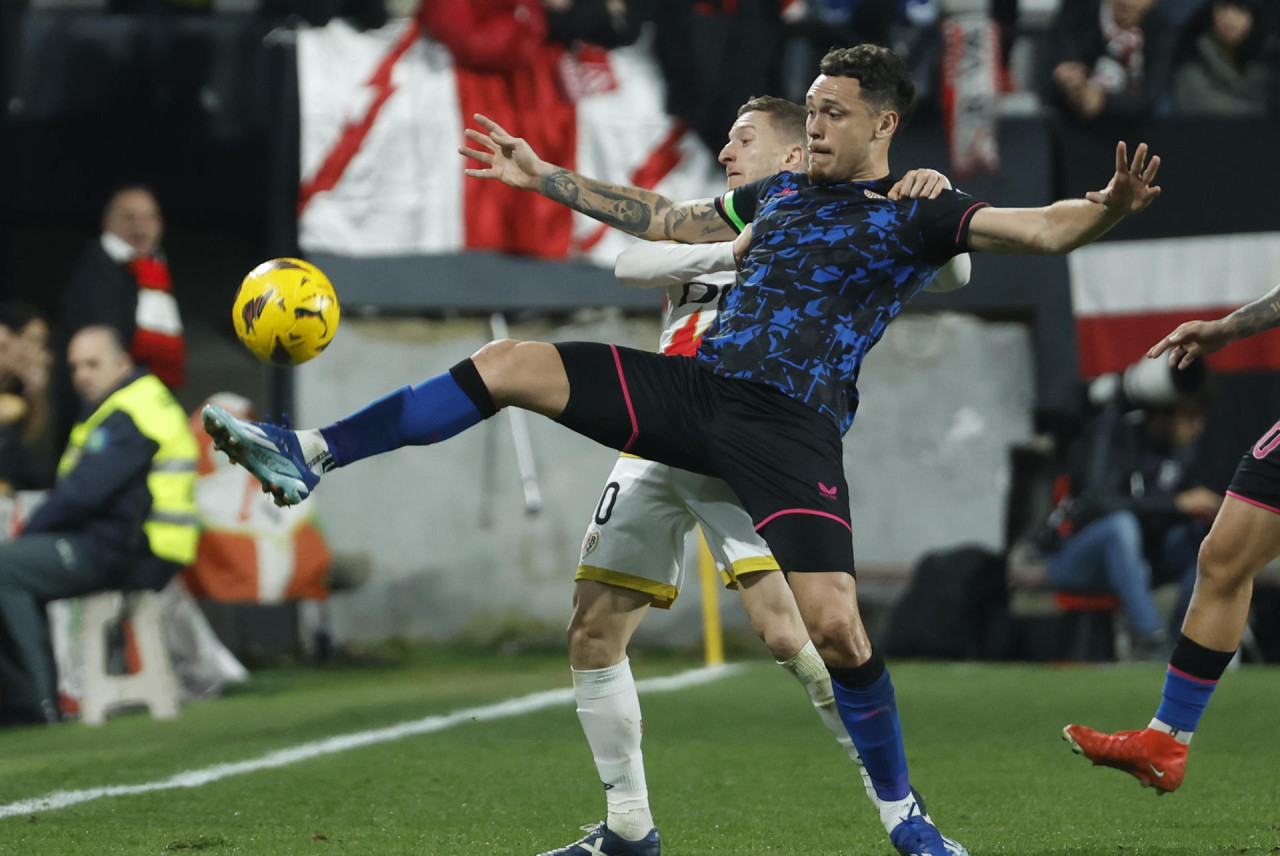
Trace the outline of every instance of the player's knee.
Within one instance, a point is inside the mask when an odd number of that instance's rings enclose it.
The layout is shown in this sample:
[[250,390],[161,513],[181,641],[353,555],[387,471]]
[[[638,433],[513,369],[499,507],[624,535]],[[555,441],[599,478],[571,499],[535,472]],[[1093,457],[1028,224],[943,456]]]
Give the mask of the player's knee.
[[793,624],[785,621],[766,623],[759,631],[760,636],[770,651],[775,660],[780,661],[788,660],[795,656],[809,641],[809,635],[802,624],[798,623]]
[[579,669],[605,668],[619,661],[625,653],[625,645],[615,625],[606,614],[596,610],[575,610],[567,630],[567,639],[571,662]]
[[1212,532],[1201,543],[1198,554],[1197,585],[1219,593],[1229,593],[1248,583],[1252,577],[1251,570],[1247,566],[1238,548],[1227,539],[1216,537]]
[[809,636],[823,656],[834,655],[841,658],[854,654],[855,627],[849,616],[837,614],[830,614],[819,617],[816,621],[809,622],[808,630]]

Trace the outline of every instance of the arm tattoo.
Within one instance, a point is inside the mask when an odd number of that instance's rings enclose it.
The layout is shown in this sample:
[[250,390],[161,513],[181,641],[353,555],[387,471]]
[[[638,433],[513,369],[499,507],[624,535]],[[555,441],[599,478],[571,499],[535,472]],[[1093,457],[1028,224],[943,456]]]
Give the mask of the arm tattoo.
[[1240,308],[1225,318],[1224,323],[1228,331],[1236,338],[1245,338],[1271,329],[1280,325],[1280,284],[1262,297]]
[[648,191],[609,185],[581,176],[564,169],[558,169],[541,180],[539,191],[549,198],[611,226],[636,235],[644,236],[649,229],[658,195]]
[[732,231],[719,215],[711,202],[675,203],[659,194],[645,189],[606,184],[563,169],[558,169],[541,179],[538,189],[543,195],[610,226],[647,239],[671,239],[691,243],[732,237]]

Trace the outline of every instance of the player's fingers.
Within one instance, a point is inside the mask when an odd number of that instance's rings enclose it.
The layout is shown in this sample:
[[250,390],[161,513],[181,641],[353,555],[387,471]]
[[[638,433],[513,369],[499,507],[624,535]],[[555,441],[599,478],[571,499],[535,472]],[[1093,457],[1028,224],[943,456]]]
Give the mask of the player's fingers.
[[925,198],[936,199],[945,188],[945,183],[941,174],[933,174],[928,181],[924,194]]
[[458,152],[464,156],[487,164],[492,164],[494,159],[494,155],[488,152],[484,152],[464,147],[459,147]]
[[1116,169],[1117,173],[1122,173],[1127,172],[1128,167],[1127,144],[1123,141],[1119,141],[1117,145],[1116,154]]
[[1145,165],[1148,148],[1147,143],[1140,143],[1135,152],[1131,168],[1131,172],[1135,175],[1141,175]]
[[1143,180],[1149,184],[1153,181],[1159,168],[1161,161],[1160,156],[1153,156],[1142,175]]
[[498,144],[488,135],[472,129],[465,129],[465,136],[474,143],[478,143],[495,152],[499,149]]
[[1154,358],[1168,350],[1174,345],[1172,334],[1162,339],[1154,345],[1150,347],[1146,354],[1147,358]]
[[1087,201],[1105,205],[1110,195],[1105,191],[1092,191],[1086,193],[1085,197]]
[[496,173],[491,169],[464,169],[464,176],[468,177],[485,178],[495,177]]

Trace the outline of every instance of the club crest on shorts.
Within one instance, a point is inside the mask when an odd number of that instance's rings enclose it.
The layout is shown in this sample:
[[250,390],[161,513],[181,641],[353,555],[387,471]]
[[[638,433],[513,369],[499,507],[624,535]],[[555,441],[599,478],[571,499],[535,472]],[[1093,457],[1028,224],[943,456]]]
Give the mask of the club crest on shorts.
[[585,560],[588,555],[596,549],[600,541],[600,533],[596,531],[592,531],[587,534],[582,542],[581,553],[581,559]]

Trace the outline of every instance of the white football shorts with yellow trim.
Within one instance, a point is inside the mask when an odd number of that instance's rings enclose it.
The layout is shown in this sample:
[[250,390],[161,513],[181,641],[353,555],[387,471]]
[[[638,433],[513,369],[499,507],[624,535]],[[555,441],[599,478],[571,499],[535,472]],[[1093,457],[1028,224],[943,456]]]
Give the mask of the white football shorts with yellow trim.
[[737,576],[780,569],[765,542],[755,530],[751,519],[725,481],[624,454],[619,458],[607,480],[584,537],[576,579],[592,580],[653,595],[653,606],[668,609],[677,596],[681,582],[685,540],[697,524],[702,527],[709,549],[727,586],[736,587]]

